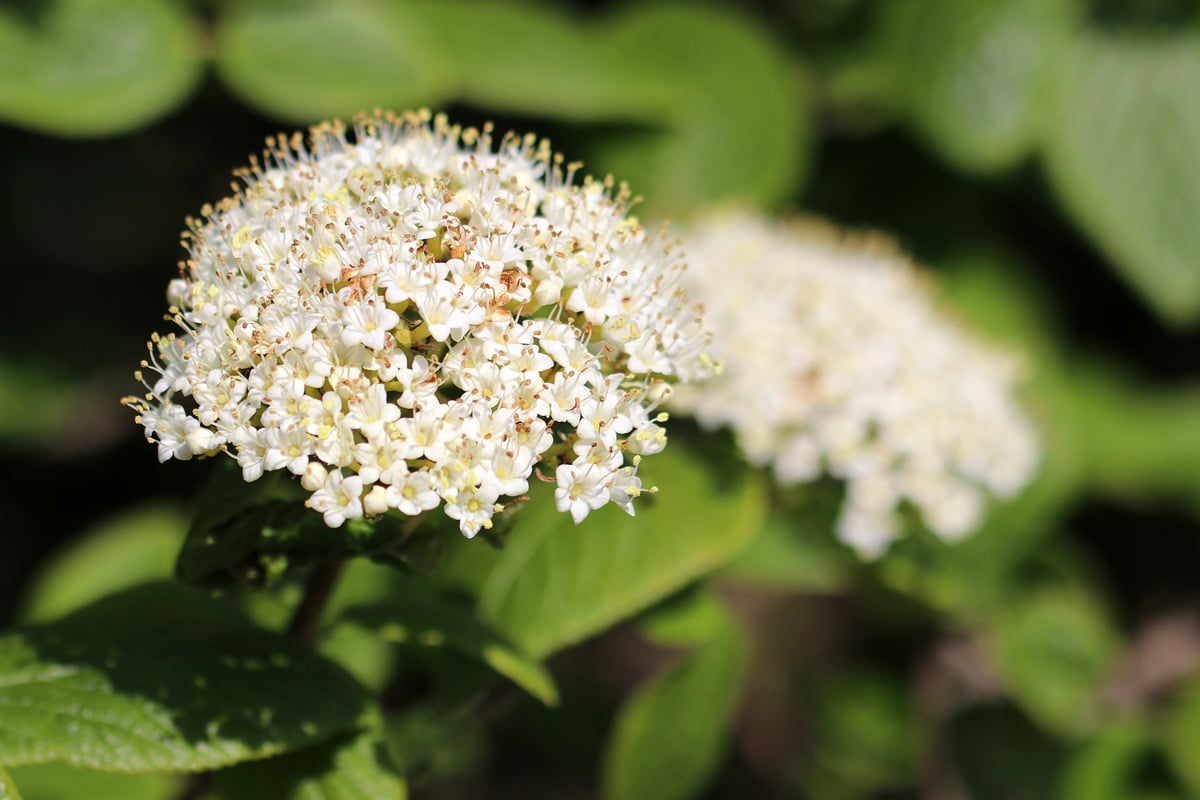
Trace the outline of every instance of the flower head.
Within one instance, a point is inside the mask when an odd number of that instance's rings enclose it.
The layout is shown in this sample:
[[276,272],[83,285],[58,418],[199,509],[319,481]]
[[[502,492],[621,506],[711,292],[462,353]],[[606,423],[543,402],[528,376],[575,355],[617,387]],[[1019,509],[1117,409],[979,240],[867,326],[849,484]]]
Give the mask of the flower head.
[[1011,356],[976,342],[937,309],[919,272],[887,242],[868,237],[856,242],[813,223],[776,224],[747,214],[726,213],[695,226],[683,239],[691,257],[687,289],[706,306],[706,320],[716,333],[713,355],[723,363],[722,375],[702,387],[685,387],[672,398],[673,408],[692,413],[707,427],[730,426],[749,461],[770,466],[783,485],[811,481],[825,472],[846,482],[847,496],[837,524],[840,537],[864,554],[878,555],[898,533],[896,510],[903,501],[913,504],[931,531],[949,540],[967,536],[981,522],[985,494],[1013,495],[1030,479],[1040,455],[1035,433],[1013,396],[1019,366]]
[[574,180],[577,165],[563,166],[544,141],[507,135],[496,145],[489,130],[464,130],[425,113],[361,118],[350,133],[337,123],[315,127],[308,139],[269,140],[266,160],[240,173],[246,186],[189,222],[188,259],[167,291],[178,333],[151,337],[145,398],[128,398],[163,461],[228,453],[236,458],[248,482],[268,471],[287,468],[312,493],[308,503],[331,527],[391,509],[415,516],[440,505],[468,537],[491,525],[494,513],[527,491],[529,478],[544,462],[575,521],[611,501],[632,513],[637,455],[661,435],[652,413],[666,383],[704,376],[712,370],[699,317],[679,285],[684,263],[662,236],[649,234],[627,213],[628,194],[607,181]]

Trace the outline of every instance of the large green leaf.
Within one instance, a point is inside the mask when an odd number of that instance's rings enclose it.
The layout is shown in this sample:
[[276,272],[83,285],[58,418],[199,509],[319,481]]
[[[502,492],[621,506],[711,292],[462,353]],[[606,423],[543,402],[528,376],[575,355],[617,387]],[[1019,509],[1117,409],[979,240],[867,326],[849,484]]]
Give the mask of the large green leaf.
[[24,607],[23,619],[29,622],[46,621],[75,610],[108,594],[152,580],[168,579],[187,526],[186,518],[182,510],[174,506],[158,503],[134,508],[101,523],[54,557],[38,573]]
[[375,719],[360,732],[341,735],[327,742],[271,758],[242,764],[217,774],[216,789],[221,800],[258,800],[265,797],[274,800],[404,800],[407,796],[406,785],[390,760]]
[[645,459],[641,472],[645,484],[660,486],[660,493],[643,495],[635,504],[638,516],[630,518],[610,505],[594,513],[578,526],[555,508],[552,487],[534,486],[527,507],[521,510],[505,547],[485,580],[479,598],[484,615],[534,656],[544,655],[590,636],[656,602],[723,563],[745,546],[760,524],[766,500],[761,476],[744,470],[727,454],[705,454],[678,436],[663,453]]
[[178,793],[182,777],[163,773],[119,774],[72,767],[62,763],[47,763],[13,768],[10,772],[11,778],[20,787],[26,800],[167,800]]
[[1072,0],[897,0],[887,5],[882,34],[897,79],[896,92],[912,124],[942,156],[965,170],[987,173],[1010,168],[1029,153],[1041,132],[1059,53],[1071,30],[1077,4]]
[[476,618],[470,610],[454,605],[447,599],[410,593],[372,604],[348,608],[342,615],[342,621],[364,628],[383,640],[395,643],[431,647],[446,647],[483,662],[545,703],[553,706],[559,699],[552,677],[542,666],[509,642],[489,625]]
[[231,607],[174,583],[148,585],[106,598],[59,621],[0,636],[0,762],[9,766],[55,761],[112,772],[210,769],[295,749],[352,729],[368,703],[364,690],[338,666],[280,636],[253,626]]
[[182,103],[201,78],[200,31],[181,4],[167,0],[57,0],[24,15],[12,6],[0,8],[0,119],[50,133],[77,136],[107,135],[132,130],[160,117]]
[[453,90],[447,62],[452,56],[455,36],[451,28],[441,28],[425,3],[387,2],[380,0],[353,0],[342,2],[255,0],[226,4],[218,30],[216,60],[218,72],[228,87],[256,107],[292,121],[309,122],[328,117],[348,116],[377,107],[399,109],[445,103]]
[[697,795],[716,771],[727,740],[745,665],[745,644],[728,614],[707,617],[715,623],[709,638],[675,666],[639,687],[619,709],[604,759],[601,796],[610,800],[679,800]]
[[1200,315],[1200,226],[1200,108],[1200,33],[1189,28],[1168,34],[1142,36],[1095,32],[1080,38],[1070,50],[1059,84],[1054,115],[1046,129],[1045,162],[1052,184],[1068,212],[1126,279],[1161,316],[1176,324],[1192,324]]

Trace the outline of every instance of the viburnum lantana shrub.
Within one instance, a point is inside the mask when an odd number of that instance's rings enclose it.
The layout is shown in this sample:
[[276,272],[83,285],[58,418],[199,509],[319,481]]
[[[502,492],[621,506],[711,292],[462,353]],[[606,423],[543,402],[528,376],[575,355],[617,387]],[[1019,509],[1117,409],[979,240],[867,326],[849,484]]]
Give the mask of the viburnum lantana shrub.
[[700,388],[685,387],[671,400],[674,408],[694,415],[706,427],[730,426],[747,459],[771,467],[780,484],[806,483],[825,473],[845,481],[847,494],[837,524],[839,537],[866,555],[879,555],[899,533],[896,509],[906,501],[914,506],[929,529],[947,540],[963,538],[981,523],[986,495],[1012,496],[1031,479],[1039,459],[1038,437],[1015,399],[1020,362],[1011,355],[980,343],[937,308],[926,279],[892,243],[877,235],[849,235],[812,220],[773,222],[745,212],[726,211],[696,223],[682,238],[690,259],[686,288],[705,305],[707,322],[718,332],[712,353],[724,363],[721,376]]
[[610,502],[634,514],[639,457],[659,452],[667,443],[658,408],[674,382],[703,378],[714,370],[698,310],[681,287],[684,260],[661,234],[650,233],[626,212],[631,197],[609,181],[575,180],[577,165],[564,165],[544,141],[457,127],[423,114],[361,117],[350,131],[336,123],[313,127],[310,137],[270,140],[265,158],[240,173],[245,186],[189,222],[187,260],[168,290],[171,317],[181,330],[151,338],[144,398],[127,398],[162,461],[226,453],[236,459],[247,482],[273,470],[288,470],[311,493],[306,503],[331,527],[393,511],[413,517],[440,507],[469,538],[492,525],[493,515],[525,494],[534,473],[556,482],[557,507],[578,521]]

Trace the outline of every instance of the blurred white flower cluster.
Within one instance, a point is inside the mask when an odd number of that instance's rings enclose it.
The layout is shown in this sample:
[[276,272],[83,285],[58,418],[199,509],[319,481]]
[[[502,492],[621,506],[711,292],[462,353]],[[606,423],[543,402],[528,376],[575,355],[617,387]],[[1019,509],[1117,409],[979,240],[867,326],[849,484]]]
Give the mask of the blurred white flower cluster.
[[721,377],[700,387],[684,387],[672,400],[671,407],[695,415],[705,427],[729,426],[750,462],[771,466],[782,485],[810,481],[825,473],[845,481],[847,494],[837,525],[839,537],[865,555],[879,555],[900,532],[896,511],[903,501],[914,506],[929,529],[950,541],[966,536],[981,523],[986,493],[1011,496],[1030,479],[1039,459],[1039,441],[1013,396],[1019,368],[1015,358],[974,341],[954,321],[939,313],[920,274],[890,243],[869,237],[849,238],[815,222],[774,223],[746,213],[729,212],[709,217],[683,236],[691,265],[686,281],[689,292],[705,306],[706,321],[716,333],[713,356],[724,363]]
[[699,316],[679,285],[683,261],[660,236],[649,235],[625,212],[630,198],[607,182],[574,181],[576,165],[563,166],[544,141],[508,136],[494,146],[489,130],[463,130],[425,113],[359,119],[351,136],[337,123],[314,128],[309,139],[269,140],[266,162],[243,171],[244,188],[188,224],[189,258],[168,291],[172,317],[182,332],[151,338],[146,398],[128,398],[163,461],[226,452],[236,457],[248,482],[271,470],[288,469],[312,495],[307,502],[331,527],[393,509],[412,516],[441,506],[468,537],[489,526],[508,498],[521,498],[539,464],[554,476],[558,508],[578,520],[611,501],[630,513],[642,485],[636,474],[639,456],[660,451],[666,442],[657,411],[672,381],[703,377],[712,371]]

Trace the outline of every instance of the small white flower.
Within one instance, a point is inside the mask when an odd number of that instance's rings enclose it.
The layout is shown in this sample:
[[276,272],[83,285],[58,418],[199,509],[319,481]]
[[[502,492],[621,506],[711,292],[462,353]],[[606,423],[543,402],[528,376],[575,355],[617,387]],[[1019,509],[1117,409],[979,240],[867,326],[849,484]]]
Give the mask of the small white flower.
[[555,468],[560,477],[559,506],[578,520],[611,500],[630,513],[640,487],[626,454],[657,452],[666,441],[649,416],[660,386],[711,372],[699,310],[678,293],[683,260],[661,235],[650,235],[627,215],[628,193],[589,179],[578,185],[560,171],[548,146],[528,136],[494,141],[489,131],[463,131],[427,114],[362,118],[351,134],[336,124],[314,127],[309,145],[274,140],[263,164],[245,173],[246,187],[192,224],[185,275],[169,283],[168,296],[182,333],[152,338],[145,399],[129,399],[162,461],[230,452],[249,481],[280,468],[298,475],[312,506],[332,528],[352,518],[395,512],[416,517],[440,506],[467,537],[489,527],[504,498],[522,497],[536,468]]
[[[812,481],[825,472],[847,482],[847,497],[836,528],[841,538],[866,556],[878,556],[899,533],[895,512],[902,502],[912,503],[930,530],[948,540],[961,539],[979,526],[984,512],[984,492],[1011,496],[1031,479],[1040,454],[1036,434],[1015,400],[1018,369],[1012,357],[977,342],[936,309],[921,275],[893,247],[870,237],[857,242],[817,225],[778,224],[747,214],[732,213],[702,221],[683,237],[692,262],[682,281],[705,306],[708,322],[722,334],[714,341],[713,355],[723,362],[722,373],[703,387],[682,387],[670,404],[710,427],[729,426],[750,463],[771,466],[782,484]],[[632,345],[638,361],[657,367],[656,353],[670,354],[672,347],[640,355],[641,338]],[[630,450],[640,440],[637,431],[629,438]]]

